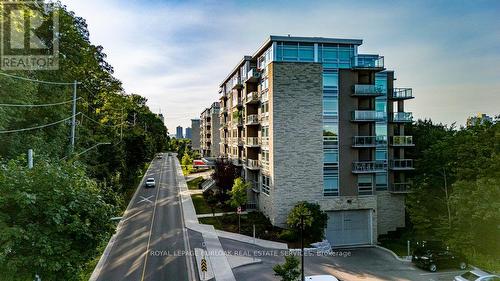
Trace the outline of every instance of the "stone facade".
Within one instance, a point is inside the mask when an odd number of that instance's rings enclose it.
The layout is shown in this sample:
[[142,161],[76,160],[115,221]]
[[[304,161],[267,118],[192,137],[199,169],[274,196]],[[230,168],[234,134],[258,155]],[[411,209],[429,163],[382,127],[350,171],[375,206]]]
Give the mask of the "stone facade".
[[[322,197],[323,180],[322,111],[322,65],[317,63],[308,63],[274,62],[269,65],[269,129],[270,141],[269,145],[270,157],[269,166],[271,181],[270,200],[264,197],[268,195],[262,194],[260,204],[262,210],[267,214],[274,225],[285,226],[287,217],[290,211],[297,202],[306,200],[313,202]],[[272,207],[267,205],[272,203]]]
[[387,191],[377,191],[377,213],[379,218],[377,226],[379,235],[386,234],[390,231],[392,231],[399,227],[405,227],[405,194],[392,194]]
[[191,132],[192,136],[191,141],[192,149],[198,151],[200,150],[200,119],[191,119]]

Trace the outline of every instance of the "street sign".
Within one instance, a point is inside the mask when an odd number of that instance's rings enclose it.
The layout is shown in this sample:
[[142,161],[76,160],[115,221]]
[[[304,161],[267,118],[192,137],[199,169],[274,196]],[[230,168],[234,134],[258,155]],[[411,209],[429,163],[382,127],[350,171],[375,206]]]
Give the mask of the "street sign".
[[201,260],[201,268],[202,272],[207,272],[207,263],[205,258],[203,257]]
[[240,205],[237,209],[237,214],[241,214],[242,212],[241,206]]

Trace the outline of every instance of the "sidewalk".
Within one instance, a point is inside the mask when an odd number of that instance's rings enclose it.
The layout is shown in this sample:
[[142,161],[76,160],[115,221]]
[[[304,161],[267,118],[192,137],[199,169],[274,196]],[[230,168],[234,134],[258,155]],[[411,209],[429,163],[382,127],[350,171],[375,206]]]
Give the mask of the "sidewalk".
[[208,263],[210,263],[210,268],[214,270],[212,273],[216,281],[236,281],[228,260],[225,254],[214,227],[210,225],[203,225],[199,224],[192,200],[184,177],[178,159],[175,159],[175,162],[180,193],[184,219],[186,227],[193,230],[201,233],[203,238],[206,249],[208,253]]
[[[212,213],[206,214],[200,214],[196,216],[199,218],[215,217],[222,216],[228,214],[236,214],[236,212],[222,212],[213,214]],[[247,210],[240,213],[243,214],[248,214]],[[191,194],[193,194],[192,192]]]

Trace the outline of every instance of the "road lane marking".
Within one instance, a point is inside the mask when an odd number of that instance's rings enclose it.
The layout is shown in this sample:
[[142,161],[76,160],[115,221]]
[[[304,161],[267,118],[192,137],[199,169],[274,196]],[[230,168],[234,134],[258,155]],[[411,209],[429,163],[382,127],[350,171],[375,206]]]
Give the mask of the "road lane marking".
[[[151,239],[152,234],[152,230],[154,223],[158,197],[160,188],[157,188],[157,191],[155,199],[152,217],[151,221],[149,234],[148,241],[146,249],[145,254],[144,264],[141,279],[141,281],[144,281],[145,274],[148,257],[148,255]],[[160,167],[160,172],[159,181],[161,184],[163,175],[162,171],[164,166],[164,161],[162,161]]]
[[144,202],[154,203],[149,199],[154,196],[152,195],[148,197],[147,198],[142,196],[138,196],[143,199],[139,201],[138,200],[137,204]]

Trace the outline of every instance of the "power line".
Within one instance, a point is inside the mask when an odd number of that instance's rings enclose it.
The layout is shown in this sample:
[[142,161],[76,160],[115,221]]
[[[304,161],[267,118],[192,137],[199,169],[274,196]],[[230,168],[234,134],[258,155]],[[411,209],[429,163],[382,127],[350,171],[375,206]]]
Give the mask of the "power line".
[[81,112],[82,116],[95,123],[103,126],[116,127],[124,124],[128,122],[124,122],[120,124],[112,125],[104,124],[94,119],[93,119],[85,114]]
[[0,134],[12,133],[28,131],[33,130],[40,129],[58,124],[64,122],[73,118],[80,114],[81,113],[76,113],[76,114],[58,121],[48,124],[38,126],[34,127],[26,128],[11,130],[0,131]]
[[[56,103],[42,104],[0,104],[0,106],[7,107],[45,107],[59,105],[65,104],[73,102],[73,100],[70,100],[61,102]],[[80,97],[75,100],[77,100],[81,99],[81,97]]]
[[[0,72],[0,75],[6,76],[12,78],[28,81],[38,83],[54,85],[73,85],[76,83],[74,82],[58,82],[41,80],[33,79],[30,78],[13,75],[2,72]],[[81,82],[76,82],[77,84],[81,84]]]

